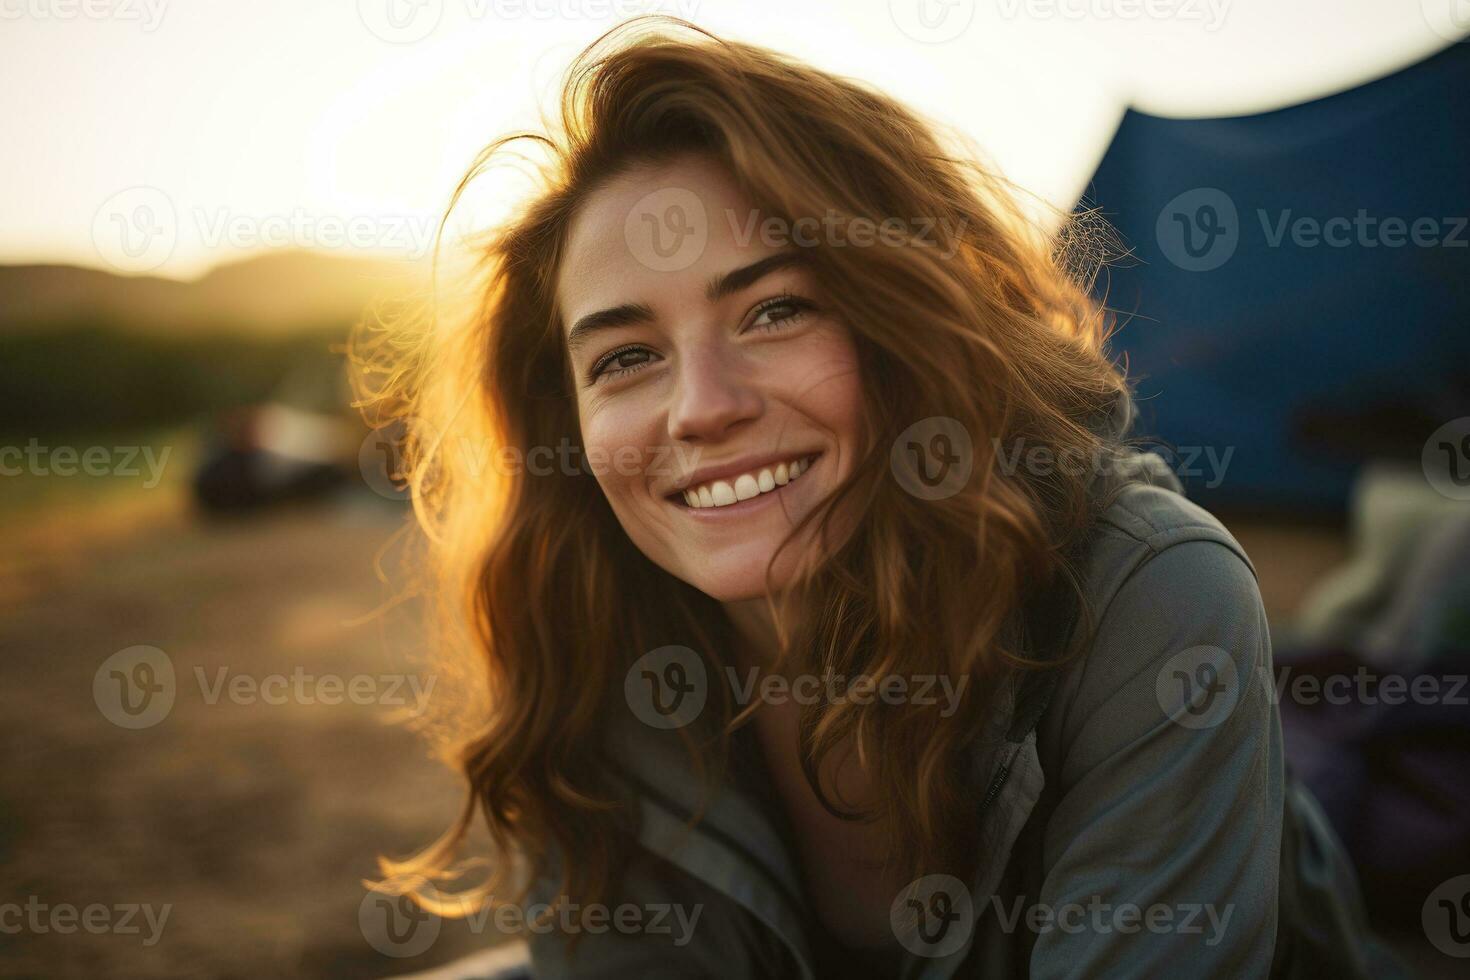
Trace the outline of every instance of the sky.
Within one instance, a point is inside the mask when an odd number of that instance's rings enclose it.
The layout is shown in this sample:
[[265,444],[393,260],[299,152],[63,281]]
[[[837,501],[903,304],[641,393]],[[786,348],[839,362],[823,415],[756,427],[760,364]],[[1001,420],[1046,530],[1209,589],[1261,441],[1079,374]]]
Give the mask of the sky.
[[[300,247],[407,255],[422,255],[452,190],[482,145],[508,130],[539,127],[540,107],[554,104],[555,81],[576,52],[620,20],[642,13],[675,14],[728,37],[770,46],[829,70],[866,80],[969,135],[1014,182],[1061,208],[1074,204],[1128,105],[1166,117],[1233,115],[1276,108],[1339,91],[1412,63],[1470,33],[1470,0],[232,0],[0,0],[0,263],[59,262],[186,278],[260,248]],[[484,226],[515,198],[516,182],[495,177],[478,189],[458,215],[462,227]]]

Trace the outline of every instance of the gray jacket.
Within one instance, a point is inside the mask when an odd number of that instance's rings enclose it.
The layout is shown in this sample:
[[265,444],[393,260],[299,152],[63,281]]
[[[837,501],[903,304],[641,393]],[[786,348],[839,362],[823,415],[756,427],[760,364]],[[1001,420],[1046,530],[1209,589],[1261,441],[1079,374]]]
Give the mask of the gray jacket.
[[[971,881],[932,875],[894,903],[893,924],[908,950],[896,970],[907,980],[973,976],[1146,976],[1259,977],[1274,975],[1382,976],[1396,967],[1365,929],[1353,873],[1315,804],[1284,770],[1281,726],[1273,694],[1269,635],[1253,567],[1241,547],[1215,518],[1180,495],[1177,480],[1157,456],[1136,456],[1134,479],[1105,511],[1081,564],[1098,634],[1084,658],[1013,684],[973,760],[983,858]],[[727,779],[700,821],[689,827],[700,797],[680,738],[629,719],[610,740],[610,755],[640,810],[639,845],[609,904],[637,909],[638,926],[585,932],[570,955],[559,931],[529,933],[532,975],[539,977],[815,977],[812,914],[777,810],[754,781]],[[552,886],[541,881],[531,900],[552,899]],[[1058,614],[1052,621],[1070,628],[1076,620]]]

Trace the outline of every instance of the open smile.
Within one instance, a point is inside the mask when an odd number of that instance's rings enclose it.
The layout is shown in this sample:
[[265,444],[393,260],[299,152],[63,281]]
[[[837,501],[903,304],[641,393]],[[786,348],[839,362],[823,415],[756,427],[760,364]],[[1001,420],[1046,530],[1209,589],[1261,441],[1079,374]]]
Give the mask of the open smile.
[[708,481],[668,495],[667,499],[680,509],[704,516],[744,513],[765,505],[785,496],[787,488],[805,475],[822,454],[811,453],[735,475]]

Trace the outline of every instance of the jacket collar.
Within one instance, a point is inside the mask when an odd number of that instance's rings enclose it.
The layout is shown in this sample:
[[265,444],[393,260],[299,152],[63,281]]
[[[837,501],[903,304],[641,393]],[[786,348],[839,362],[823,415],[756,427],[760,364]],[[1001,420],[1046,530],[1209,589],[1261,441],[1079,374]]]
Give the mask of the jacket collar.
[[[677,732],[650,728],[629,713],[614,724],[610,744],[616,770],[640,808],[639,844],[741,904],[786,943],[805,980],[815,980],[812,952],[807,935],[812,913],[806,903],[797,864],[766,806],[737,779],[726,778],[705,797],[706,789],[693,772],[685,743]],[[988,856],[970,883],[973,910],[982,910],[998,885],[1013,846],[1045,784],[1035,746],[1035,729],[1055,680],[1033,681],[1031,676],[1008,681],[984,737],[978,741],[972,756],[975,785],[985,787],[979,818],[982,852]],[[952,975],[969,952],[969,942],[946,958],[908,958],[905,975],[927,980],[941,980]]]

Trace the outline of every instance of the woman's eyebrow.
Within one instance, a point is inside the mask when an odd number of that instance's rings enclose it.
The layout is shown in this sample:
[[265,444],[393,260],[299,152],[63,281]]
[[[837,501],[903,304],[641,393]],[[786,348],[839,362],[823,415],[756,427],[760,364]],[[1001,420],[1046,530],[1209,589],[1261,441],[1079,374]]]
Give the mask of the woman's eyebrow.
[[[794,250],[784,250],[716,276],[706,286],[707,299],[713,302],[753,285],[765,276],[779,269],[805,263],[807,257]],[[589,337],[598,330],[649,322],[656,318],[653,310],[644,303],[629,303],[593,312],[578,319],[567,333],[567,350],[574,353],[588,342]]]
[[588,314],[578,319],[568,333],[567,344],[569,352],[574,352],[587,342],[590,336],[598,330],[631,325],[652,321],[655,317],[653,310],[644,303],[631,303],[605,309]]
[[707,299],[712,302],[748,287],[770,273],[782,268],[805,263],[805,256],[796,250],[788,249],[773,254],[742,267],[727,272],[717,276],[711,280],[706,290]]

